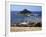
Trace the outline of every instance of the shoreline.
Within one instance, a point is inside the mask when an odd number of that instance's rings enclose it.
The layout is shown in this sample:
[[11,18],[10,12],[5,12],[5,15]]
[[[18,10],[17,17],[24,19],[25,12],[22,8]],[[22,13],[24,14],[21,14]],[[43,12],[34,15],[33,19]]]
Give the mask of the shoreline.
[[10,31],[13,32],[21,32],[32,31],[41,31],[42,29],[42,27],[10,27]]

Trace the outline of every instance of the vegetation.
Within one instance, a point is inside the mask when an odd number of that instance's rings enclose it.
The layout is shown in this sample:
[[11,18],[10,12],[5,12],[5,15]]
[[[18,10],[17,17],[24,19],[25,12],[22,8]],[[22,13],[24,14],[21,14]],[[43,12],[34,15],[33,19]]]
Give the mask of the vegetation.
[[40,22],[36,24],[34,23],[29,23],[26,25],[21,24],[21,26],[18,22],[16,25],[10,25],[14,27],[14,26],[17,27],[42,27],[42,24]]

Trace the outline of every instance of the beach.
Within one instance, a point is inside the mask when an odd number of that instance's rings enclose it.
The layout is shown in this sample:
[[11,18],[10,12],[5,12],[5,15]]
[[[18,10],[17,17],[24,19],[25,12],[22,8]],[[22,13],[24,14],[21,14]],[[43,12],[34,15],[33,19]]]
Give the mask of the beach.
[[42,27],[10,27],[10,31],[13,32],[21,32],[26,31],[24,32],[29,31],[41,31],[42,29]]

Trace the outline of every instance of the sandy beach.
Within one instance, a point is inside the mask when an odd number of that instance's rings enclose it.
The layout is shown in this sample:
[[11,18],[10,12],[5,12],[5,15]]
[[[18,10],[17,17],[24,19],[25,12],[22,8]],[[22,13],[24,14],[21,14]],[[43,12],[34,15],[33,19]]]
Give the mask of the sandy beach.
[[18,32],[29,31],[41,31],[42,29],[42,27],[11,27],[10,30],[12,32]]

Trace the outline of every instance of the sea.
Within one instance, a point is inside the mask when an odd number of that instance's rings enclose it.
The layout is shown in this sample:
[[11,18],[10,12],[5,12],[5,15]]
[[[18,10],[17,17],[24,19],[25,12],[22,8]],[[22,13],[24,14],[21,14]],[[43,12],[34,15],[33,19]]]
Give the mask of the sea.
[[32,16],[25,16],[17,15],[17,13],[21,12],[19,11],[11,11],[10,13],[11,17],[10,15],[11,20],[11,24],[13,24],[23,22],[30,22],[28,21],[33,22],[41,22],[42,16],[42,12],[40,11],[32,11],[32,13],[30,13],[34,15]]

